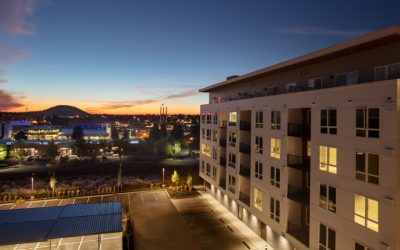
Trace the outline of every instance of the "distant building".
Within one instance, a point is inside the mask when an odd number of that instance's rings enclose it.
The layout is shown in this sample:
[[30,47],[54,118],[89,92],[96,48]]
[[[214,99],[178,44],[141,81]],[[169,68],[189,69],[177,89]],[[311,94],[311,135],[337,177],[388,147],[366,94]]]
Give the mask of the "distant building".
[[54,140],[58,140],[59,138],[60,133],[60,129],[52,126],[43,125],[41,126],[33,126],[28,128],[27,133],[28,140],[49,140],[47,141]]
[[200,176],[204,179],[206,188],[215,198],[263,238],[275,249],[357,249],[378,249],[383,250],[400,249],[400,160],[399,155],[400,141],[399,130],[400,104],[400,26],[396,26],[351,40],[299,57],[206,87],[199,91],[209,93],[209,103],[201,106],[201,135]]
[[15,137],[13,136],[17,133],[22,130],[26,130],[31,126],[31,122],[29,121],[9,121],[7,122],[0,122],[0,138],[7,139],[11,139]]

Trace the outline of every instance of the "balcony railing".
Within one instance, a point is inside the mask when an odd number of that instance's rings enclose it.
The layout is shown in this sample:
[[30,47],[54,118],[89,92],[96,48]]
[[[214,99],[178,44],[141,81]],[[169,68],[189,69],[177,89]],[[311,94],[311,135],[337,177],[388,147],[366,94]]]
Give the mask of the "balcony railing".
[[236,122],[229,122],[229,126],[236,126]]
[[288,221],[287,228],[287,233],[291,235],[291,236],[295,238],[306,246],[309,247],[309,229],[305,227],[302,227],[295,224],[290,221]]
[[249,194],[242,192],[240,192],[239,195],[239,200],[241,201],[248,206],[250,206],[250,198]]
[[244,166],[245,165],[240,165],[240,169],[239,174],[245,177],[250,178],[250,175],[251,171],[250,167]]
[[249,144],[241,143],[239,145],[239,152],[242,153],[246,154],[250,154],[251,150],[249,149],[251,148]]
[[220,157],[219,164],[222,166],[226,167],[226,158],[222,157]]
[[226,180],[224,179],[220,179],[219,184],[219,186],[225,190],[226,190]]
[[228,190],[232,193],[235,194],[235,186],[230,186],[232,185],[228,186]]
[[228,121],[222,120],[224,121],[219,121],[219,128],[226,128],[227,122]]
[[228,166],[234,168],[235,169],[236,168],[236,164],[232,162],[228,162]]
[[220,138],[219,141],[219,146],[222,147],[226,148],[226,143],[227,145],[226,139]]
[[303,171],[309,171],[310,169],[310,161],[309,157],[305,157],[289,154],[287,154],[287,166]]
[[303,124],[289,123],[288,126],[288,136],[301,137],[310,137],[310,127]]
[[289,200],[290,199],[294,201],[302,204],[309,205],[310,196],[309,191],[308,191],[301,189],[289,184],[288,187],[288,192],[287,196]]
[[230,141],[229,144],[229,146],[234,147],[236,147],[236,142]]
[[243,131],[250,131],[251,129],[251,122],[245,121],[241,121],[240,124],[240,130]]

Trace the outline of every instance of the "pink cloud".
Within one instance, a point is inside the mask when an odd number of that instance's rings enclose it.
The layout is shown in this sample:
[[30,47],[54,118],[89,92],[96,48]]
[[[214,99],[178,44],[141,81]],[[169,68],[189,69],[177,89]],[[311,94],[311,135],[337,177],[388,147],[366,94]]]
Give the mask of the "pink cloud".
[[8,92],[4,90],[0,90],[0,110],[7,110],[21,107],[24,105],[19,101],[25,97],[22,96],[18,96],[12,93]]
[[30,35],[34,33],[34,26],[29,19],[32,15],[34,10],[35,0],[0,0],[0,29],[4,30],[5,32],[13,34],[17,34]]
[[[14,49],[10,47],[3,45],[0,44],[0,64],[7,65],[13,64],[16,61],[22,59],[26,57],[27,53],[25,50],[21,49]],[[1,16],[1,12],[0,14]]]

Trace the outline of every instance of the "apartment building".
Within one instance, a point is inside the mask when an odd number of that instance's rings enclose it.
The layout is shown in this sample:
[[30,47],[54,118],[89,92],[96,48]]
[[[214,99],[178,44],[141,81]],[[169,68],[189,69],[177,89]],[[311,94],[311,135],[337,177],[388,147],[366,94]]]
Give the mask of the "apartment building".
[[233,76],[224,81],[204,88],[199,91],[209,93],[209,104],[201,105],[201,136],[200,175],[204,180],[207,191],[276,249],[350,249],[361,250],[400,249],[400,79],[400,26],[395,26],[240,76]]

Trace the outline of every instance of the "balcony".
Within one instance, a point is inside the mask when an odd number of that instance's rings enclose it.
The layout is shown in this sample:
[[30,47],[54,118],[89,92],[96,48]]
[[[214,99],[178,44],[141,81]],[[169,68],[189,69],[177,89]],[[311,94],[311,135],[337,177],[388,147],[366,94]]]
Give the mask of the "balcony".
[[245,165],[240,165],[240,169],[239,174],[245,177],[250,178],[250,175],[251,171],[250,167],[244,166]]
[[224,179],[220,179],[219,184],[219,186],[225,190],[226,190],[226,180]]
[[250,206],[250,198],[249,194],[243,193],[245,192],[240,192],[239,195],[239,200],[248,206]]
[[223,120],[224,121],[219,121],[219,128],[223,128],[224,130],[227,126],[225,125],[227,125],[227,121]]
[[245,121],[241,121],[240,124],[240,130],[243,131],[250,131],[251,129],[251,122]]
[[236,126],[236,122],[229,122],[229,126]]
[[235,186],[230,185],[229,187],[228,185],[228,189],[231,193],[235,194]]
[[287,166],[303,171],[309,171],[310,169],[310,161],[309,157],[305,157],[289,154],[287,154]]
[[219,164],[224,167],[226,167],[226,158],[220,157]]
[[219,146],[222,147],[226,148],[227,143],[226,140],[227,139],[224,139],[220,138],[219,141]]
[[229,146],[234,147],[236,147],[236,142],[234,141],[229,141]]
[[230,162],[228,162],[228,166],[234,168],[235,170],[236,166],[236,163]]
[[309,138],[310,136],[310,127],[303,124],[288,123],[288,136],[299,137],[305,137]]
[[249,154],[250,156],[251,149],[250,151],[250,146],[249,144],[241,143],[239,145],[239,151],[240,153]]
[[288,191],[287,198],[294,201],[302,204],[309,205],[310,196],[308,191],[307,193],[307,191],[294,186],[289,184],[288,187]]
[[288,220],[287,229],[287,233],[302,243],[306,246],[309,247],[309,231],[307,228],[303,228],[289,221]]

